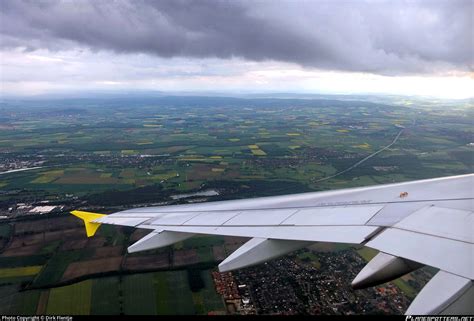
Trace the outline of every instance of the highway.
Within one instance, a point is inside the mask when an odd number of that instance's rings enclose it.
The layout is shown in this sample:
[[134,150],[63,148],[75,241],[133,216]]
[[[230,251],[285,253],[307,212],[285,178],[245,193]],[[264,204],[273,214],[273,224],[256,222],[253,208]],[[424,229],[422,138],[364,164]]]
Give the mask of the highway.
[[359,161],[352,165],[346,169],[330,176],[319,179],[314,182],[319,182],[327,180],[343,174],[355,168],[364,162],[380,153],[385,150],[389,148],[396,143],[402,133],[404,129],[405,128],[402,128],[391,143],[385,146],[373,153]]

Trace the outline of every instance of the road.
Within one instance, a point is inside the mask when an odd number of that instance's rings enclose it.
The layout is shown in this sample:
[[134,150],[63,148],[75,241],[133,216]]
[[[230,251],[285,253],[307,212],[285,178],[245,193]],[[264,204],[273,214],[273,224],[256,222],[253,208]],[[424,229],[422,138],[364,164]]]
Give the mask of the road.
[[402,133],[404,129],[401,129],[394,139],[391,143],[387,145],[373,153],[359,161],[346,169],[330,176],[319,179],[314,182],[319,182],[327,180],[343,174],[353,169],[369,159],[375,156],[385,150],[389,148],[396,143]]

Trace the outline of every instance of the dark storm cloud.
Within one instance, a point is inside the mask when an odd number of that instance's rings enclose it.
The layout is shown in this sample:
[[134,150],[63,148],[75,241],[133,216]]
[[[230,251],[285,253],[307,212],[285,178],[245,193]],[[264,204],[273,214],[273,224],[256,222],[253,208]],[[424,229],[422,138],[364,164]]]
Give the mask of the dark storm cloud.
[[297,63],[304,66],[333,70],[366,71],[385,74],[414,73],[431,73],[442,69],[473,70],[473,31],[472,18],[473,2],[469,0],[385,1],[239,1],[189,1],[171,0],[149,1],[143,0],[131,1],[30,1],[2,0],[0,30],[2,48],[22,47],[31,50],[43,48],[58,50],[86,47],[92,50],[110,50],[120,53],[146,53],[164,57],[226,58],[237,57],[255,61],[273,60]]

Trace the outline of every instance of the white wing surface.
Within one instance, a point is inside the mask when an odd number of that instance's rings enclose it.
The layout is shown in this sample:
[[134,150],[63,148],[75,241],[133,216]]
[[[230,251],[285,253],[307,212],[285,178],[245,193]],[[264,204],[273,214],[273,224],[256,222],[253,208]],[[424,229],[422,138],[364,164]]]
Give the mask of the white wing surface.
[[474,174],[367,187],[240,200],[132,209],[97,218],[84,212],[75,211],[74,214],[85,220],[89,235],[94,233],[99,224],[114,224],[153,230],[150,234],[128,248],[132,252],[166,246],[198,234],[225,235],[247,237],[252,239],[233,253],[218,266],[221,271],[233,270],[259,263],[304,247],[314,242],[334,242],[360,244],[379,250],[379,254],[365,266],[353,282],[353,288],[359,288],[379,284],[396,278],[424,265],[428,265],[441,269],[419,294],[408,309],[407,314],[434,314],[443,313],[474,314],[474,286]]

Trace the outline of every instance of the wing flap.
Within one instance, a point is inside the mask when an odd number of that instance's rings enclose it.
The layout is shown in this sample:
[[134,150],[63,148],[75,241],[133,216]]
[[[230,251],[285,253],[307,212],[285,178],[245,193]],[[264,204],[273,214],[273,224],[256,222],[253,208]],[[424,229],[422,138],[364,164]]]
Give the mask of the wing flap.
[[413,213],[395,225],[394,228],[406,230],[420,233],[434,235],[439,237],[451,239],[464,242],[473,243],[474,235],[474,217],[473,212],[469,211],[442,207],[431,205],[432,206],[427,206]]
[[[439,271],[425,286],[420,292],[411,304],[405,314],[413,314],[417,315],[426,314],[465,314],[467,315],[472,313],[472,304],[474,297],[474,288],[471,280],[448,273],[444,271]],[[457,308],[453,309],[455,304]]]
[[[156,219],[150,220],[149,225],[164,226],[270,226],[289,225],[293,226],[356,225],[364,225],[385,206],[381,205],[372,205],[368,206],[356,205],[351,206],[316,207],[302,208],[261,209],[225,211],[217,211],[159,212]],[[114,214],[108,217],[121,217],[125,218],[130,217],[126,214]],[[139,219],[135,215],[134,218]]]
[[474,279],[474,246],[473,242],[474,216],[473,211],[446,208],[432,205],[421,208],[391,227],[385,230],[370,241],[366,245],[387,253],[439,268],[448,272],[472,279]]
[[241,213],[240,211],[230,211],[224,212],[219,213],[209,212],[201,213],[183,224],[186,225],[219,226],[225,223]]
[[384,231],[366,244],[366,246],[400,257],[406,258],[416,262],[440,268],[441,269],[467,278],[474,279],[474,248],[473,244],[435,236],[409,231],[392,228]]
[[347,206],[339,207],[317,208],[309,208],[301,209],[283,222],[284,224],[295,225],[339,225],[337,224],[346,225],[363,225],[381,210],[384,206],[376,205],[370,206]]
[[222,225],[229,226],[258,226],[273,225],[278,226],[285,220],[292,215],[298,211],[295,209],[277,209],[273,210],[263,210],[243,211],[229,220]]
[[[318,242],[324,242],[347,243],[359,244],[365,241],[367,237],[376,231],[377,227],[361,226],[228,226],[222,226],[218,227],[212,226],[157,226],[153,225],[153,229],[160,229],[169,231],[202,234],[236,236],[254,238],[262,238],[288,240],[296,240]],[[151,225],[140,225],[139,228],[151,228]]]

